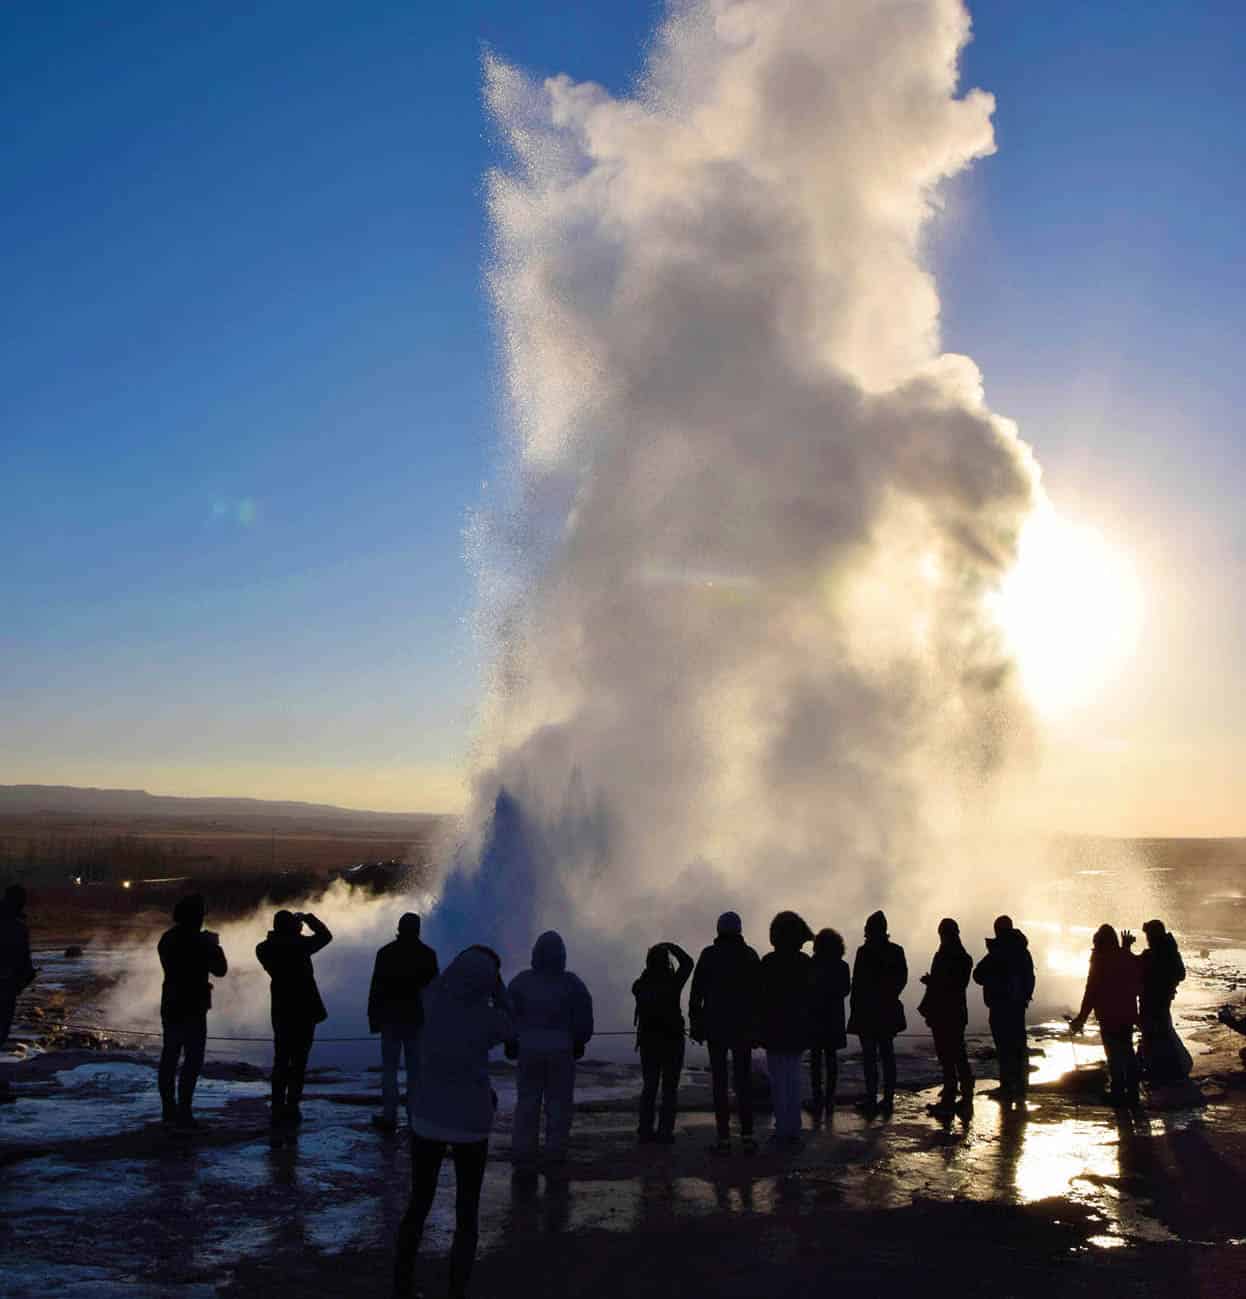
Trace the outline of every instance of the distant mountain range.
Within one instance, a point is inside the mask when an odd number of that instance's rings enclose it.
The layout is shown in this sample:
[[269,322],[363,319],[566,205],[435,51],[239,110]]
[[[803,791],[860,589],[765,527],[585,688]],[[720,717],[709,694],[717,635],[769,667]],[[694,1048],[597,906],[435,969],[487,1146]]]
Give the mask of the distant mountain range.
[[0,785],[0,815],[60,815],[105,817],[244,818],[251,821],[257,818],[358,824],[363,821],[394,825],[442,820],[437,814],[376,812],[308,802],[219,797],[190,797],[155,795],[143,790],[41,785]]

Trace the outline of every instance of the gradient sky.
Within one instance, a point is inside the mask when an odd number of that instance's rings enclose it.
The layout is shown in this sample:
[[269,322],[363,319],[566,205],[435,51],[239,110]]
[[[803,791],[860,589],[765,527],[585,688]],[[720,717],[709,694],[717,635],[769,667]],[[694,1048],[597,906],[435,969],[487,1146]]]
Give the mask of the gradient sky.
[[[491,472],[500,431],[496,357],[481,276],[487,248],[481,177],[499,153],[479,102],[482,45],[538,73],[561,71],[626,91],[661,6],[626,0],[468,0],[455,6],[9,3],[0,14],[0,95],[9,125],[3,227],[6,339],[0,362],[0,781],[140,786],[156,792],[244,794],[422,811],[454,805],[479,687],[463,526]],[[929,256],[944,295],[944,345],[979,362],[993,408],[1017,420],[1039,456],[1056,507],[1130,551],[1145,593],[1146,619],[1136,658],[1097,698],[1048,725],[1049,758],[1033,792],[1036,822],[1117,833],[1246,833],[1246,600],[1244,400],[1246,169],[1246,28],[1239,3],[1030,5],[979,2],[963,80],[995,93],[998,152],[952,189]]]

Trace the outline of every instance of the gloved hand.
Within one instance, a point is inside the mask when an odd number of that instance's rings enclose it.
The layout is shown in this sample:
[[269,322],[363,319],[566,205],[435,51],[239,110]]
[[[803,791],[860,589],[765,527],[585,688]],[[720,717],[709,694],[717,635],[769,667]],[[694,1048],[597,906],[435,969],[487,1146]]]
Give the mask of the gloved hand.
[[511,1061],[517,1060],[519,1052],[519,1045],[516,1039],[504,1043],[504,1052],[505,1058]]
[[574,1059],[578,1060],[582,1059],[585,1053],[585,1043],[581,1042],[576,1042],[573,1046],[573,1053]]

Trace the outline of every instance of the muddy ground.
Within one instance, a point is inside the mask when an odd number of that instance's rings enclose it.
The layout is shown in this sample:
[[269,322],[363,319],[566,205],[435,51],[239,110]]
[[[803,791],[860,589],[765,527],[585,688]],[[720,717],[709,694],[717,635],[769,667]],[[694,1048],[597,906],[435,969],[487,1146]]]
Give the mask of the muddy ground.
[[[823,1296],[843,1289],[864,1294],[953,1293],[1016,1296],[1092,1293],[1232,1296],[1246,1294],[1246,1095],[1238,1053],[1243,1039],[1195,1007],[1185,1024],[1198,1049],[1199,1089],[1132,1118],[1094,1104],[1096,1069],[1057,1082],[1058,1038],[1037,1034],[1036,1091],[1025,1112],[1008,1114],[983,1094],[968,1119],[940,1123],[924,1112],[933,1090],[906,1090],[890,1122],[867,1122],[845,1105],[794,1154],[711,1155],[712,1123],[702,1071],[689,1070],[675,1148],[636,1147],[634,1140],[635,1067],[628,1062],[590,1062],[584,1069],[568,1175],[525,1191],[512,1187],[509,1160],[512,1077],[504,1065],[495,1072],[502,1103],[484,1190],[480,1260],[472,1291],[477,1296]],[[255,1064],[214,1057],[196,1099],[209,1127],[191,1139],[167,1134],[158,1126],[153,1057],[147,1049],[75,1047],[58,1025],[109,980],[104,958],[27,1005],[30,1055],[14,1069],[21,1100],[0,1111],[0,1293],[7,1297],[387,1295],[392,1243],[407,1199],[406,1142],[371,1129],[378,1081],[374,1069],[332,1065],[314,1072],[298,1137],[273,1144],[268,1128],[264,1072]],[[429,1295],[443,1294],[453,1204],[449,1169],[428,1232],[423,1282]],[[929,1081],[928,1061],[919,1053],[902,1064],[912,1088]],[[845,1068],[845,1091],[860,1085],[851,1056]]]

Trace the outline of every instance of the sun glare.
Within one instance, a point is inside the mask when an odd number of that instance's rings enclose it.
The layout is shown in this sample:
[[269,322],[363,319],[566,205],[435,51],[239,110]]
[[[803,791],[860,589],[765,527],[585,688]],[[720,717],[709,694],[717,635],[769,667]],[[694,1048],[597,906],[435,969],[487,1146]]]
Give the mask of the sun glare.
[[1018,561],[993,601],[993,609],[1016,657],[1026,693],[1042,714],[1058,718],[1088,703],[1125,668],[1136,652],[1142,626],[1143,600],[1141,584],[1128,554],[1093,528],[1067,521],[1046,505],[1034,514],[1021,533]]

